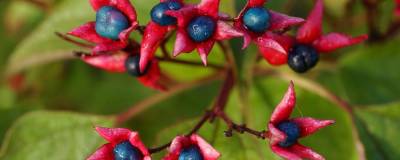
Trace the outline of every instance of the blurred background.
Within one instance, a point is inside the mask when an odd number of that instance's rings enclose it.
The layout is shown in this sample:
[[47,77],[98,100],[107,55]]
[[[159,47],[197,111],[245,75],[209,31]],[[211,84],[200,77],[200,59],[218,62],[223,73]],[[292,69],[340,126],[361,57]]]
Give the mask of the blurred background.
[[[114,74],[99,70],[85,64],[73,56],[72,51],[87,51],[56,37],[55,32],[65,33],[84,23],[95,19],[95,12],[91,9],[88,0],[0,0],[0,160],[66,160],[83,159],[105,142],[93,129],[94,125],[113,127],[125,112],[133,113],[128,120],[118,123],[118,127],[125,127],[139,131],[146,146],[153,147],[166,143],[176,135],[186,133],[210,105],[217,94],[221,82],[218,78],[197,80],[214,74],[214,69],[166,63],[161,64],[162,70],[179,83],[167,92],[163,93],[143,87],[136,79],[126,74]],[[239,70],[239,82],[230,98],[227,111],[237,123],[246,123],[250,127],[260,130],[265,129],[271,112],[282,97],[288,85],[288,80],[293,79],[299,83],[296,88],[298,98],[296,116],[310,116],[321,119],[334,119],[338,123],[300,141],[323,155],[329,160],[353,160],[360,159],[383,160],[400,160],[400,142],[398,138],[400,131],[400,38],[398,34],[400,26],[400,18],[394,15],[394,0],[325,0],[324,32],[334,31],[357,35],[368,33],[371,39],[363,44],[343,49],[328,55],[323,55],[317,67],[307,74],[296,74],[286,66],[273,67],[262,61],[256,63],[257,49],[253,45],[245,50],[236,49],[242,42],[241,38],[233,40],[229,43],[234,49],[236,62]],[[235,135],[231,138],[224,137],[225,124],[218,122],[205,125],[199,132],[223,154],[221,160],[232,160],[281,159],[270,151],[267,141],[257,139],[249,135]],[[294,16],[306,18],[313,4],[313,0],[270,0],[265,7]],[[145,25],[149,20],[149,12],[158,0],[131,0],[137,10],[140,24]],[[244,0],[222,0],[221,10],[233,16],[245,4]],[[344,110],[325,95],[323,88],[350,103],[353,113]],[[210,63],[223,64],[224,58],[219,47],[214,47],[209,57]],[[276,75],[252,75],[254,65],[280,73]],[[200,61],[198,54],[186,54],[178,57],[185,60]],[[168,51],[172,50],[174,37],[168,44]],[[140,41],[139,33],[133,33],[132,38]],[[154,155],[155,159],[160,159],[165,152]]]

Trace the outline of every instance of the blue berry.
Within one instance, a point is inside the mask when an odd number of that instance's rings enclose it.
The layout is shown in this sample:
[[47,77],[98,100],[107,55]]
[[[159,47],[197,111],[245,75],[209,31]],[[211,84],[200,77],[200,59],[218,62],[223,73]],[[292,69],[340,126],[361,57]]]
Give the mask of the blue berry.
[[[134,55],[136,56],[129,56],[125,62],[125,68],[128,74],[133,75],[131,76],[139,77],[145,75],[147,71],[148,67],[147,67],[143,73],[141,72],[140,71],[139,63],[140,59],[140,56],[138,55]],[[150,65],[151,64],[147,65],[150,66]]]
[[253,7],[255,8],[251,8],[246,11],[243,16],[243,22],[246,28],[251,31],[259,33],[263,32],[269,28],[270,24],[270,14],[265,8],[261,7]]
[[215,22],[211,17],[205,16],[200,16],[191,20],[191,21],[187,27],[186,30],[192,40],[196,42],[202,42],[210,38],[214,33],[216,27],[216,23]]
[[183,149],[179,155],[179,160],[203,160],[203,157],[198,147],[193,145],[189,147]]
[[298,138],[300,137],[300,130],[297,124],[293,122],[287,121],[285,122],[283,122],[278,125],[278,129],[286,134],[287,138],[286,137],[285,141],[279,143],[280,146],[283,147],[289,147],[296,143]]
[[119,34],[124,30],[128,28],[129,28],[129,21],[125,15],[122,12],[115,8],[110,6],[104,6],[97,11],[96,16],[96,22],[95,29],[98,34],[103,37],[108,38],[115,40],[119,40]]
[[173,25],[171,24],[176,24],[176,18],[171,16],[166,15],[165,12],[169,10],[178,10],[182,7],[181,4],[175,1],[166,1],[168,2],[163,2],[158,4],[152,8],[151,12],[151,16],[152,20],[153,21],[162,26]]
[[143,156],[139,149],[131,145],[132,144],[128,141],[124,141],[115,146],[114,151],[113,149],[114,155],[115,160],[140,160],[144,157]]
[[294,71],[299,73],[303,73],[314,67],[317,63],[319,59],[319,55],[318,53],[313,47],[305,45],[298,44],[293,47],[288,56],[288,64]]

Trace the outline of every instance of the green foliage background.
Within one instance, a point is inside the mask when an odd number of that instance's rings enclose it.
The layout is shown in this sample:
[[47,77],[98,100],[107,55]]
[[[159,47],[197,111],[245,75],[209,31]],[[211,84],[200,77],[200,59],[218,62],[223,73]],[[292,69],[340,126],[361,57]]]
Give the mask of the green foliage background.
[[[203,113],[205,109],[211,105],[220,85],[220,80],[214,80],[194,84],[190,82],[213,73],[211,69],[163,63],[162,69],[187,87],[176,92],[163,94],[143,87],[133,78],[126,75],[106,73],[84,64],[72,56],[72,50],[85,50],[74,46],[56,37],[53,32],[66,32],[77,26],[95,18],[95,14],[90,7],[87,0],[0,0],[0,79],[0,160],[50,160],[58,159],[62,160],[83,159],[104,142],[93,130],[94,125],[112,127],[118,114],[144,101],[163,98],[144,107],[129,121],[122,125],[140,132],[142,138],[147,146],[156,146],[167,142],[177,135],[186,133]],[[310,74],[296,75],[285,66],[274,68],[277,72],[283,73],[304,82],[310,82],[322,85],[347,101],[354,107],[355,117],[353,121],[347,112],[311,89],[299,86],[296,87],[298,98],[296,116],[310,116],[322,119],[335,119],[337,123],[301,141],[306,145],[310,146],[329,160],[350,160],[366,158],[373,160],[399,160],[400,156],[398,136],[400,132],[400,45],[400,38],[394,35],[393,38],[377,43],[364,44],[340,50],[334,54],[321,56],[323,60]],[[288,84],[287,79],[277,76],[252,76],[250,69],[255,65],[254,60],[257,54],[255,46],[245,50],[234,49],[240,80],[229,100],[227,112],[237,122],[246,123],[250,127],[260,130],[265,129],[270,114],[283,95]],[[222,133],[227,127],[219,121],[213,124],[207,124],[199,132],[222,153],[221,160],[280,159],[270,151],[267,141],[260,140],[248,135],[235,135],[231,138],[225,138]],[[348,0],[325,0],[326,14],[324,23],[325,31],[338,31],[356,35],[368,32],[365,20],[365,12],[359,0],[355,2],[352,19],[346,17],[345,10]],[[305,17],[312,6],[312,0],[270,0],[267,7],[295,16]],[[391,0],[381,0],[379,28],[384,31],[393,19],[392,12],[394,4]],[[149,10],[158,0],[131,0],[138,12],[141,25],[149,21]],[[223,11],[232,14],[245,2],[241,0],[222,0]],[[8,85],[9,78],[15,75],[23,75],[24,79],[21,90],[14,90]],[[210,62],[222,64],[224,59],[219,48],[215,47],[210,55]],[[188,54],[178,57],[182,59],[199,61],[197,54]],[[242,41],[238,39],[229,42],[234,48]],[[363,144],[364,151],[357,150],[357,144]],[[262,61],[261,67],[273,68]],[[163,156],[163,152],[155,155],[155,160]],[[168,44],[171,51],[173,42]]]

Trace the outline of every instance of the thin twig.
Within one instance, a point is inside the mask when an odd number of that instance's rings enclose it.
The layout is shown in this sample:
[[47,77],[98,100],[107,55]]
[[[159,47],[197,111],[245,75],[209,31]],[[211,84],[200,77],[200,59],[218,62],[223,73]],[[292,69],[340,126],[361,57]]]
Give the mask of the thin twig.
[[216,114],[218,115],[217,116],[221,118],[228,126],[229,127],[228,131],[225,131],[225,136],[229,137],[233,136],[233,133],[231,132],[235,131],[242,134],[245,133],[247,133],[255,136],[258,138],[265,139],[266,137],[266,132],[264,131],[257,131],[249,128],[245,125],[241,125],[235,124],[224,112],[220,112]]
[[[185,135],[185,136],[189,136],[195,133],[196,133],[209,119],[211,124],[213,119],[218,116],[215,115],[218,111],[220,113],[224,112],[220,109],[223,109],[226,104],[234,83],[232,75],[233,75],[231,71],[229,70],[228,69],[227,74],[224,83],[218,96],[215,103],[214,104],[211,111],[206,111],[206,112],[201,119],[194,127],[190,132]],[[149,149],[150,153],[156,153],[165,149],[172,143],[170,142],[155,148]]]

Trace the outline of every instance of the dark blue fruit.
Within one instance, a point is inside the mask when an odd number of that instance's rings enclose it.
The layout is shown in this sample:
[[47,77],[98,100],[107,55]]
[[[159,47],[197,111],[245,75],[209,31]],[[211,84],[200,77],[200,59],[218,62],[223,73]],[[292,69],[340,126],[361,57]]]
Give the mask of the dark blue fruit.
[[166,11],[171,10],[178,10],[182,7],[181,4],[175,1],[166,1],[168,2],[163,2],[158,4],[152,8],[151,12],[151,16],[152,20],[153,21],[162,26],[173,25],[171,24],[176,24],[176,18],[165,14]]
[[270,14],[265,8],[261,7],[253,7],[255,8],[251,8],[246,11],[243,16],[243,22],[246,28],[251,31],[260,33],[263,32],[264,32],[269,28],[270,24]]
[[193,146],[188,147],[182,150],[180,154],[179,155],[179,160],[203,160],[203,157],[198,147],[193,145]]
[[113,149],[115,160],[140,160],[144,157],[143,156],[139,149],[133,146],[132,145],[129,141],[124,141],[115,146],[114,151]]
[[288,64],[294,71],[299,73],[303,73],[314,67],[317,63],[319,59],[319,55],[316,50],[312,47],[305,45],[300,45],[295,45],[290,52],[288,56]]
[[140,63],[140,56],[138,55],[134,55],[136,56],[129,56],[125,62],[125,68],[127,73],[133,76],[138,77],[142,76],[146,74],[148,68],[146,68],[144,72],[140,72],[139,61]]
[[216,25],[215,21],[210,17],[206,16],[201,16],[193,18],[187,27],[187,32],[192,40],[196,42],[202,42],[208,39],[213,35],[215,31]]
[[108,38],[115,40],[119,40],[119,34],[124,30],[128,28],[129,28],[129,21],[125,15],[122,12],[115,8],[110,6],[104,6],[97,11],[96,16],[96,22],[95,29],[97,33],[98,34],[103,37]]
[[285,122],[283,122],[278,125],[278,129],[283,132],[287,135],[287,139],[286,137],[285,141],[279,143],[280,146],[283,147],[289,147],[296,143],[298,138],[300,137],[300,130],[297,124],[293,122],[287,121]]

